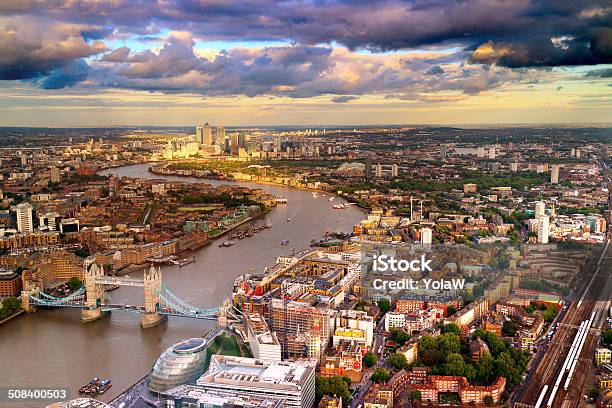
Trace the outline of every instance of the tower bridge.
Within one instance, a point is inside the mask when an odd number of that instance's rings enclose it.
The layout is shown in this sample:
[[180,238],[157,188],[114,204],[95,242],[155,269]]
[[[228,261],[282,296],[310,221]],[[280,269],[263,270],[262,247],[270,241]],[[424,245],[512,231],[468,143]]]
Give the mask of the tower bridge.
[[[22,308],[28,312],[36,311],[36,307],[65,307],[81,309],[81,322],[88,322],[97,320],[107,315],[112,311],[121,310],[140,314],[140,324],[142,328],[152,327],[163,321],[169,316],[175,316],[194,319],[213,320],[218,320],[219,324],[225,326],[228,320],[239,319],[233,311],[223,308],[202,308],[191,305],[174,294],[162,284],[162,276],[160,268],[152,265],[144,274],[142,279],[127,277],[106,276],[103,269],[94,263],[85,268],[85,277],[83,286],[68,296],[61,298],[55,297],[45,293],[36,287],[25,287],[21,294]],[[109,298],[105,297],[105,285],[114,285],[136,287],[143,287],[144,301],[142,305],[126,305],[118,303],[111,303]]]

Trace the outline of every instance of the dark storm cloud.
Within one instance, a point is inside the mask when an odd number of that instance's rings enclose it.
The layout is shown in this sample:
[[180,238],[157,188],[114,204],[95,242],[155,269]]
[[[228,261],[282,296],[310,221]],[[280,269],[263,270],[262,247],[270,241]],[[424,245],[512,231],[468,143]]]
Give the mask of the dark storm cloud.
[[338,103],[347,103],[358,99],[358,97],[356,96],[352,96],[346,95],[348,96],[341,96],[335,97],[331,99],[331,102]]
[[73,86],[78,83],[86,80],[89,72],[89,67],[84,60],[80,59],[81,60],[75,60],[61,68],[52,71],[44,80],[40,86],[44,89],[59,89]]
[[[84,71],[67,72],[80,65],[74,61],[104,53],[97,79],[108,86],[175,92],[189,91],[214,95],[258,95],[266,93],[297,97],[330,94],[346,97],[371,92],[402,94],[409,88],[440,90],[456,89],[465,93],[476,93],[499,86],[518,76],[495,71],[487,74],[486,67],[527,68],[606,64],[612,62],[612,6],[605,0],[382,0],[378,1],[318,0],[286,1],[260,0],[113,0],[5,0],[0,3],[0,79],[27,79],[49,76],[50,86],[69,86],[82,80]],[[448,53],[445,60],[408,58],[395,68],[368,61],[362,69],[351,64],[347,74],[346,62],[324,44],[341,44],[352,50],[390,51],[410,49],[452,48],[459,51]],[[280,40],[295,43],[296,47],[270,47],[263,49],[232,48],[209,60],[198,56],[194,49],[194,39],[205,46],[206,40]],[[133,52],[126,46],[107,52],[105,41],[126,39],[146,44],[150,41],[165,41],[160,51]],[[458,62],[482,65],[483,70],[459,73],[448,70],[447,65]],[[351,76],[352,80],[341,77],[338,73]],[[181,31],[168,36],[167,31]]]
[[65,24],[55,24],[45,19],[18,17],[0,17],[0,79],[8,80],[29,79],[47,75],[53,71],[70,65],[76,60],[98,54],[106,50],[104,44],[98,41],[86,41],[82,36],[82,31],[88,27]]
[[435,65],[427,71],[426,72],[427,75],[440,75],[444,73],[444,71],[439,65]]

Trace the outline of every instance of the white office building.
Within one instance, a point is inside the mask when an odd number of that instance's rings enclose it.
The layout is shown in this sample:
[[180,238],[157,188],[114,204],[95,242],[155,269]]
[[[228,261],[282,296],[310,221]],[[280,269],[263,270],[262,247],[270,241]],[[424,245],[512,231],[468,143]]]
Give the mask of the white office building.
[[431,245],[432,243],[432,229],[426,227],[421,229],[421,243],[424,245]]
[[390,311],[385,314],[385,318],[384,323],[385,331],[389,331],[392,328],[403,328],[405,324],[406,317],[403,313],[393,312]]
[[11,208],[16,213],[17,225],[17,230],[22,233],[30,233],[34,231],[33,216],[33,207],[28,203],[21,203]]
[[288,361],[268,361],[251,358],[217,355],[212,355],[208,371],[197,380],[196,385],[207,391],[232,391],[246,397],[262,397],[279,398],[283,400],[286,407],[299,408],[312,408],[315,400],[315,366],[307,363],[302,364]]
[[244,315],[245,327],[250,348],[253,354],[254,358],[258,359],[274,361],[281,361],[281,345],[277,337],[276,332],[270,331],[265,319],[259,313],[254,313],[249,315]]
[[538,218],[538,243],[548,244],[549,240],[549,234],[550,232],[549,217],[545,215]]
[[536,202],[535,203],[535,215],[536,219],[538,219],[543,216],[545,215],[545,203],[542,201],[538,201]]

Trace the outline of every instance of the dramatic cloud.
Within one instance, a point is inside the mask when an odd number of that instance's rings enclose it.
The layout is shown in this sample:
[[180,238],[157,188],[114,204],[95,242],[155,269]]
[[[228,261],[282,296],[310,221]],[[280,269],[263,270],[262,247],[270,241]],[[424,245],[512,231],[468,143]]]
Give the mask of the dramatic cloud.
[[107,49],[101,41],[87,42],[82,36],[82,32],[89,27],[83,25],[63,24],[58,24],[42,19],[35,19],[19,17],[0,17],[0,79],[9,80],[34,78],[48,74],[54,70],[63,68],[71,64],[76,60],[103,52]]
[[76,60],[69,63],[63,67],[52,71],[44,80],[41,86],[45,89],[59,89],[73,86],[78,83],[86,80],[89,72],[89,67],[84,60],[80,59],[81,60]]
[[[396,0],[365,1],[329,0],[324,1],[226,0],[5,0],[0,3],[0,80],[31,80],[47,89],[57,89],[87,81],[87,86],[219,96],[230,95],[275,95],[296,98],[331,95],[331,101],[343,103],[365,94],[398,95],[403,99],[424,99],[448,101],[460,96],[439,95],[446,92],[466,95],[477,94],[511,83],[536,81],[553,67],[612,64],[612,7],[604,0]],[[212,39],[228,45],[225,51],[203,51]]]

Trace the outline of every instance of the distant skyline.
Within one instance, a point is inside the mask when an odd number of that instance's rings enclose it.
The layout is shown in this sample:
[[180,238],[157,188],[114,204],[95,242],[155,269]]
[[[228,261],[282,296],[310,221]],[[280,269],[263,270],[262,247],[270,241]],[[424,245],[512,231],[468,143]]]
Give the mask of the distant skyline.
[[384,0],[376,3],[360,1],[184,0],[6,0],[0,3],[0,126],[44,126],[60,127],[134,125],[185,126],[205,122],[230,126],[301,125],[310,126],[401,124],[459,125],[599,123],[612,123],[612,8],[607,1],[553,0]]

